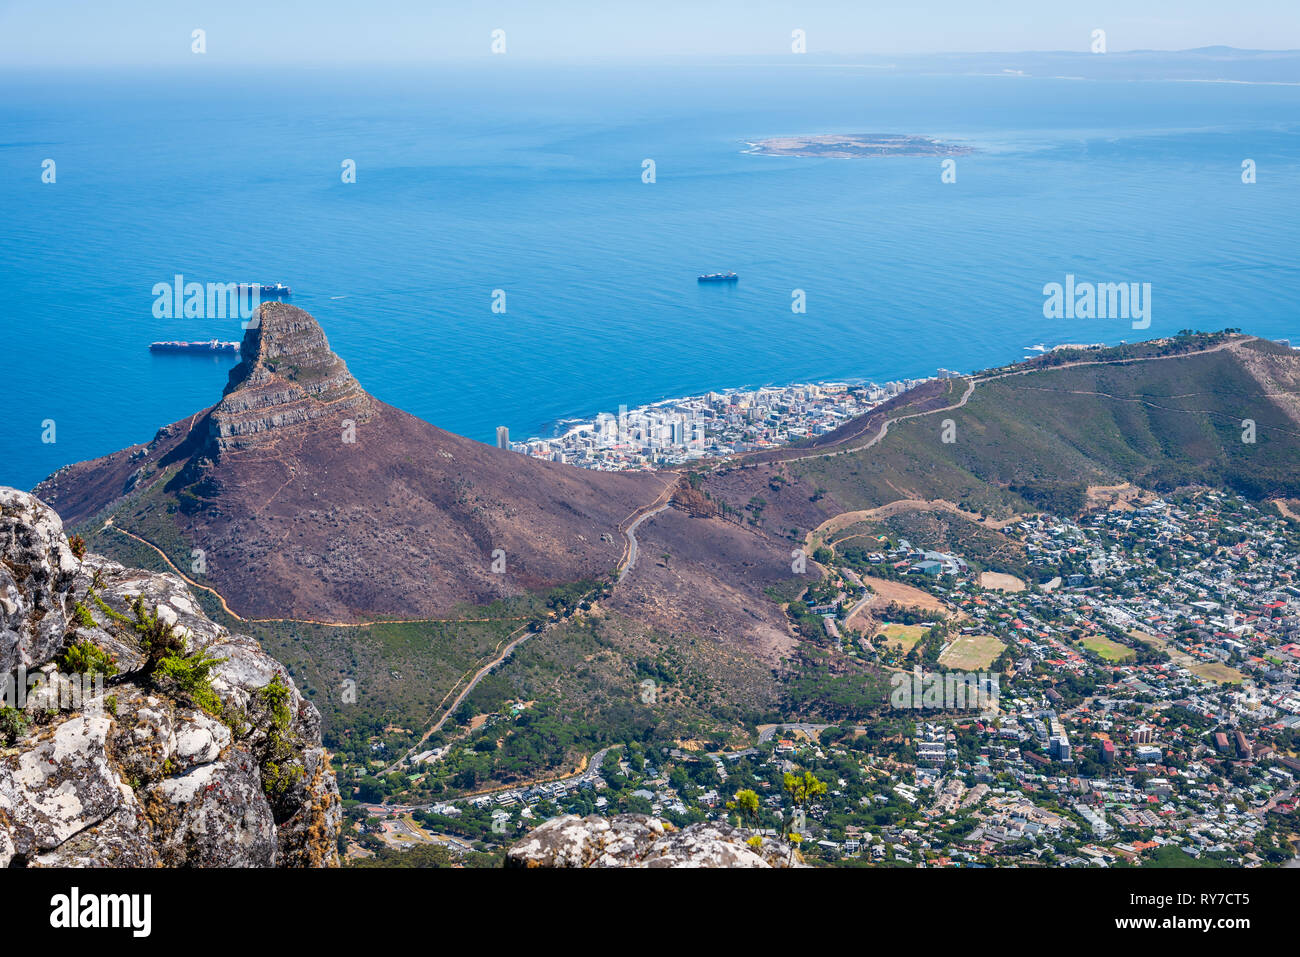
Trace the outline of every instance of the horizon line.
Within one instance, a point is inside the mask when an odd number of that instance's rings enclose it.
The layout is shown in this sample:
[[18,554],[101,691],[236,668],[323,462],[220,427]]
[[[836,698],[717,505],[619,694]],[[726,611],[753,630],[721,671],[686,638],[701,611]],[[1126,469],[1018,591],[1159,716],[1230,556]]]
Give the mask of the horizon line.
[[[531,64],[638,63],[669,61],[726,61],[747,60],[794,65],[802,61],[845,61],[853,58],[896,59],[932,57],[1029,56],[1058,56],[1102,60],[1108,57],[1207,54],[1216,51],[1239,55],[1300,56],[1300,48],[1248,48],[1218,43],[1192,47],[1164,49],[1145,47],[1094,53],[1085,49],[921,50],[898,52],[858,51],[825,51],[790,54],[763,52],[738,53],[670,52],[619,54],[574,54],[552,55],[513,52],[503,55],[484,53],[393,59],[363,58],[283,59],[266,67],[265,72],[274,72],[277,68],[357,66],[372,67],[422,67],[444,65],[470,65],[488,62],[509,63],[519,61]],[[190,58],[180,57],[151,63],[128,59],[66,62],[53,60],[47,62],[10,60],[0,64],[0,74],[46,69],[81,72],[104,68],[124,68],[137,71],[183,66]],[[257,57],[219,58],[208,60],[219,66],[241,66],[260,65],[265,62]]]

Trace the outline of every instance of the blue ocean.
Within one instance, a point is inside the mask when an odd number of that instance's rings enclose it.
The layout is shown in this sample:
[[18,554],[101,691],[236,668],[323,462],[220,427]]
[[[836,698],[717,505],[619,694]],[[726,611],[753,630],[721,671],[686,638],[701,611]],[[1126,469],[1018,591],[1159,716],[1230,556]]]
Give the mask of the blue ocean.
[[[155,319],[152,289],[158,282],[287,282],[370,393],[442,427],[487,442],[503,424],[515,439],[546,433],[560,420],[712,389],[844,378],[886,381],[1017,361],[1031,345],[1129,341],[1178,331],[1233,326],[1271,338],[1300,337],[1300,85],[908,74],[843,65],[745,61],[615,65],[482,64],[412,70],[5,75],[0,112],[0,484],[29,488],[60,465],[115,451],[217,400],[234,359],[150,354],[151,340],[240,338],[239,320]],[[938,157],[843,159],[752,155],[745,144],[767,136],[831,133],[915,133],[972,146],[945,184]],[[1151,283],[1151,327],[1137,332],[1123,319],[1044,319],[1043,287],[1070,274],[1080,281]],[[736,285],[699,285],[698,273],[731,270],[741,275]],[[805,291],[806,313],[791,312],[793,290]],[[1255,161],[1257,182],[1242,183],[1243,160]],[[42,182],[43,160],[55,160],[56,182]],[[355,161],[356,183],[342,182],[343,161]],[[493,312],[493,290],[505,291],[505,312]],[[643,160],[654,160],[655,182],[643,182]]]

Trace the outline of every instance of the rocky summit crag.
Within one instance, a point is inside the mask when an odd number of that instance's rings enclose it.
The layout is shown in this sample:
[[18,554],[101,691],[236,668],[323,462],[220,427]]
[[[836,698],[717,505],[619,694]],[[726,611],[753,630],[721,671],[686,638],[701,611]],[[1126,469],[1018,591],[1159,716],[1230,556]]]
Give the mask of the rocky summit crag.
[[175,576],[132,570],[93,554],[77,557],[54,510],[27,493],[0,487],[0,668],[8,678],[0,721],[0,866],[336,866],[341,805],[334,776],[320,742],[319,715],[276,661],[249,638],[229,633],[203,616],[184,584]]
[[[647,475],[597,473],[535,459],[457,436],[377,400],[360,387],[310,314],[282,303],[264,303],[246,335],[220,402],[160,430],[150,442],[59,470],[33,491],[105,554],[126,543],[127,532],[165,552],[175,568],[187,569],[193,548],[206,556],[199,583],[218,591],[238,614],[253,618],[287,617],[338,622],[374,619],[452,617],[461,603],[481,604],[609,574],[623,555],[622,523],[639,507],[653,500],[672,481]],[[505,558],[504,573],[494,572],[494,553]]]
[[374,403],[347,369],[345,362],[332,352],[320,326],[305,311],[281,302],[269,302],[260,306],[256,322],[247,330],[241,348],[241,362],[231,370],[223,398],[209,416],[209,438],[216,453],[279,438],[299,427],[321,418],[350,423],[366,422],[374,412]]

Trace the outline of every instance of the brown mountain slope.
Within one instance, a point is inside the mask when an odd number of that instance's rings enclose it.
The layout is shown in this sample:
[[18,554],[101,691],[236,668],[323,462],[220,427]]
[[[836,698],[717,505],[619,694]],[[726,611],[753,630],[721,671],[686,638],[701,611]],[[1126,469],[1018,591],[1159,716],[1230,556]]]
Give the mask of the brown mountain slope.
[[[253,618],[289,617],[328,621],[447,616],[462,602],[475,603],[609,573],[623,555],[622,522],[658,496],[666,479],[650,475],[597,473],[531,459],[457,436],[376,400],[361,389],[308,313],[283,303],[266,303],[261,307],[260,328],[250,328],[220,404],[161,430],[152,442],[60,470],[34,490],[71,524],[106,521],[155,545],[194,580],[216,589],[239,615]],[[492,570],[497,549],[504,553],[504,573]]]

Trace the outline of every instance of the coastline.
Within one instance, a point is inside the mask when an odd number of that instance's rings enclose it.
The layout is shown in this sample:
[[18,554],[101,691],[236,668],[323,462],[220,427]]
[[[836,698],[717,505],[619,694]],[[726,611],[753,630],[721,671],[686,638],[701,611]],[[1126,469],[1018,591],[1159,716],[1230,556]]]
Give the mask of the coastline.
[[773,136],[745,142],[748,149],[742,150],[741,154],[813,158],[841,158],[846,159],[892,157],[950,157],[970,155],[978,151],[965,143],[947,142],[929,135],[890,133],[833,133]]
[[[849,376],[836,378],[760,385],[744,384],[683,395],[663,397],[634,406],[630,405],[622,407],[629,417],[677,407],[712,396],[733,397],[776,391],[841,387],[848,388],[886,388],[862,376]],[[544,422],[522,441],[511,440],[511,449],[527,454],[526,447],[546,443],[555,443],[591,430],[602,417],[617,414],[607,409],[586,414],[572,414]],[[1109,348],[1113,343],[1099,342],[1085,343],[1066,341],[1048,345],[1050,338],[1033,345],[1007,351],[1021,353],[1019,358],[1008,358],[1007,362],[1025,361],[1066,349]],[[960,377],[970,372],[938,367],[933,375],[889,380],[886,385],[905,382],[916,384],[935,378]],[[705,455],[699,457],[710,458],[715,456]]]
[[[618,471],[679,465],[699,459],[724,457],[739,452],[772,449],[829,432],[935,376],[925,378],[893,380],[881,385],[861,379],[793,383],[782,386],[735,387],[720,391],[665,398],[635,407],[620,406],[617,413],[603,411],[588,417],[568,417],[556,421],[550,437],[532,436],[526,440],[509,442],[511,451],[591,469]],[[960,375],[949,370],[939,370],[940,378]]]

